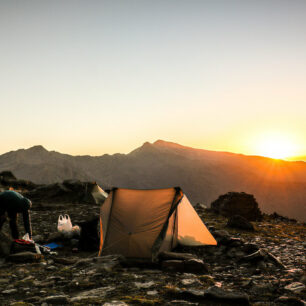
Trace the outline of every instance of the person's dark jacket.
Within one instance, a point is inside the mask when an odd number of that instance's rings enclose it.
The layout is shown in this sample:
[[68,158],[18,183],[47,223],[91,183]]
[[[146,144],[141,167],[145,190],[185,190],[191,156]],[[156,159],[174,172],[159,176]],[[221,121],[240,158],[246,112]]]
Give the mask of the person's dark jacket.
[[14,239],[18,239],[19,235],[17,223],[17,217],[18,213],[22,213],[23,217],[23,221],[25,230],[29,235],[31,239],[32,235],[32,231],[31,226],[30,215],[29,211],[32,205],[31,201],[23,196],[17,192],[13,191],[5,191],[0,193],[0,231],[6,219],[5,214],[6,213],[8,214],[11,232]]

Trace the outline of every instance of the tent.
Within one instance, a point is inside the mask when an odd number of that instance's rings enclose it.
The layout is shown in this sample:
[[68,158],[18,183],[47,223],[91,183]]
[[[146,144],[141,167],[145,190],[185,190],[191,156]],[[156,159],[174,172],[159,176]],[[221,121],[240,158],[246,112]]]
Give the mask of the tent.
[[212,245],[217,245],[216,241],[203,223],[185,195],[179,187],[174,188],[147,190],[140,190],[116,188],[112,189],[104,203],[101,205],[100,214],[100,248],[99,255],[116,254],[121,254],[128,258],[150,259],[154,259],[159,252],[164,251],[169,251],[179,244],[189,246]]
[[97,205],[98,204],[103,204],[105,200],[108,196],[108,193],[103,190],[97,183],[94,183],[93,187],[92,188],[91,193]]

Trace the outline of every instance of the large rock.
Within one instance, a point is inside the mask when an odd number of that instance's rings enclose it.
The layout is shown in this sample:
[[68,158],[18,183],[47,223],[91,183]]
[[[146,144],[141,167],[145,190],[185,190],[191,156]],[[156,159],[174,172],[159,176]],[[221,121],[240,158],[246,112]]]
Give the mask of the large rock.
[[254,262],[258,262],[266,259],[266,252],[262,249],[257,250],[259,251],[255,251],[255,252],[241,258],[241,261],[253,263]]
[[254,227],[252,223],[245,218],[239,215],[235,215],[231,217],[230,217],[227,224],[228,227],[240,229],[251,231],[254,231]]
[[180,272],[191,273],[200,274],[207,273],[209,269],[207,265],[202,260],[193,258],[194,259],[180,260],[166,260],[162,262],[161,266],[163,270],[171,272]]
[[177,293],[181,296],[190,300],[199,301],[203,305],[250,305],[249,298],[247,294],[239,292],[235,292],[222,289],[215,286],[212,286],[205,290],[197,290],[191,289],[185,290],[181,290]]
[[244,262],[246,262],[253,263],[263,261],[269,261],[280,268],[284,269],[286,268],[285,266],[279,259],[269,252],[263,249],[260,249],[248,255],[241,258],[240,260]]
[[38,254],[30,252],[20,252],[22,253],[13,254],[9,255],[7,259],[8,261],[18,263],[38,262],[45,257],[41,254]]
[[163,270],[171,272],[183,272],[184,270],[184,264],[183,260],[166,260],[162,262],[161,266]]
[[216,213],[229,217],[236,215],[240,215],[250,221],[256,221],[262,219],[262,214],[259,208],[256,200],[253,195],[242,192],[241,193],[237,192],[230,192],[226,194],[219,196],[218,199],[211,203],[211,209]]
[[285,289],[295,293],[298,292],[299,292],[303,291],[306,287],[303,283],[297,282],[293,282],[295,283],[292,283],[286,286]]
[[127,306],[129,305],[122,301],[112,300],[114,301],[107,302],[102,305],[105,306]]
[[253,243],[245,243],[242,248],[242,250],[248,254],[249,255],[253,253],[258,251],[260,248],[257,244]]
[[277,305],[281,304],[285,305],[298,306],[305,306],[305,302],[300,299],[296,297],[281,296],[274,301],[276,304]]
[[89,302],[90,302],[91,299],[101,299],[101,300],[110,292],[116,289],[112,286],[107,286],[105,287],[101,287],[93,289],[86,291],[81,292],[76,296],[70,299],[70,302],[75,303],[84,303],[84,305],[86,305],[86,301]]
[[231,239],[231,235],[225,230],[217,230],[219,231],[215,231],[214,230],[213,235],[217,241],[218,245],[222,244],[224,245],[228,245],[230,243]]
[[44,298],[40,301],[43,302],[47,304],[54,305],[62,305],[67,304],[69,303],[68,296],[64,295],[52,295],[54,296],[49,296],[45,298]]
[[190,273],[200,273],[202,274],[208,272],[209,270],[208,266],[202,261],[204,260],[198,259],[189,259],[184,261],[184,271]]
[[214,286],[205,290],[204,297],[209,300],[213,300],[221,304],[224,303],[222,304],[230,303],[236,305],[249,305],[249,297],[248,295],[244,293],[227,291],[223,289]]
[[180,253],[165,251],[158,253],[158,259],[162,261],[165,260],[186,260],[195,258],[195,255],[194,255],[190,253]]

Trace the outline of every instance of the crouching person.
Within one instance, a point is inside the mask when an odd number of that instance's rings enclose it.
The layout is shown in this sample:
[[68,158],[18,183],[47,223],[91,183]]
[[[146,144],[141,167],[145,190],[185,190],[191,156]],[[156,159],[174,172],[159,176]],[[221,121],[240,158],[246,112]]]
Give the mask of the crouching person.
[[0,193],[0,231],[8,216],[9,220],[10,228],[13,239],[18,239],[19,235],[17,223],[18,213],[23,214],[23,220],[25,232],[29,234],[29,238],[32,239],[32,233],[30,215],[29,211],[32,205],[31,201],[17,192],[9,190],[10,191],[5,191]]

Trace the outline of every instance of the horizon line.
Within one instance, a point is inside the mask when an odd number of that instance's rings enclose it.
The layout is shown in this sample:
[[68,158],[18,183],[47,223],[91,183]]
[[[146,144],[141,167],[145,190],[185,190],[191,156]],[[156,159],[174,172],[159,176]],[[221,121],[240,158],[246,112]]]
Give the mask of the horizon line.
[[275,158],[267,156],[255,154],[247,154],[239,152],[226,151],[222,150],[215,149],[215,150],[201,148],[197,147],[193,147],[184,145],[171,141],[168,141],[159,139],[153,142],[146,141],[141,145],[138,147],[127,153],[115,152],[117,153],[104,153],[100,155],[81,154],[77,154],[65,153],[60,151],[49,149],[42,145],[33,145],[27,148],[21,148],[13,150],[8,151],[0,154],[0,156],[8,153],[20,151],[18,150],[28,150],[32,149],[36,147],[40,147],[48,152],[53,152],[61,154],[68,155],[76,157],[88,156],[93,157],[100,157],[105,155],[109,155],[112,156],[118,154],[127,155],[143,146],[147,143],[151,145],[153,145],[159,142],[163,142],[165,143],[172,144],[186,148],[197,150],[200,150],[212,152],[230,154],[241,155],[249,157],[256,157],[265,158],[277,161],[294,162],[306,162],[306,154],[302,155],[292,156],[284,158]]

